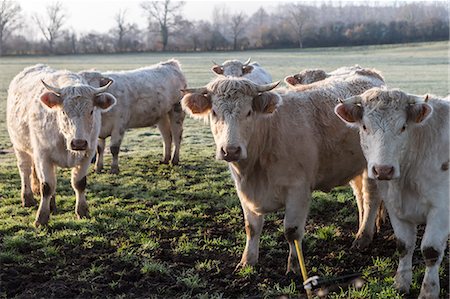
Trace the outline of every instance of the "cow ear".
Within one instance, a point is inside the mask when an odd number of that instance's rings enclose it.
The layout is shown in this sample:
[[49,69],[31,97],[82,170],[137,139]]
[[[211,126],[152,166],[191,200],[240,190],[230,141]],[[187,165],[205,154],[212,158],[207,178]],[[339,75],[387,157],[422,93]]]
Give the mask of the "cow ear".
[[40,99],[43,104],[45,104],[46,107],[50,108],[54,108],[59,106],[62,104],[63,100],[61,97],[52,92],[46,92],[41,95]]
[[284,80],[287,85],[294,86],[300,83],[294,76],[286,76]]
[[260,94],[253,98],[253,100],[252,107],[253,105],[253,110],[260,113],[269,114],[273,113],[277,108],[281,105],[282,101],[281,97],[276,93],[272,92],[265,92]]
[[212,71],[219,75],[222,75],[223,73],[223,67],[219,66],[220,65],[216,65],[212,67]]
[[254,66],[248,65],[247,66],[243,66],[242,68],[243,74],[247,74],[251,73],[254,68],[252,67]]
[[205,94],[195,93],[188,93],[183,96],[181,103],[184,110],[188,112],[192,116],[201,118],[206,116],[209,112],[212,106],[211,100],[209,95]]
[[101,93],[95,96],[94,99],[94,106],[98,107],[103,110],[102,111],[102,112],[106,112],[110,110],[117,102],[117,100],[112,94],[108,93],[104,92],[106,93]]
[[361,121],[363,116],[363,109],[361,106],[351,103],[340,103],[335,107],[334,111],[336,115],[349,125],[355,125],[355,123]]
[[414,123],[418,124],[422,123],[428,119],[431,116],[433,109],[429,104],[422,102],[424,103],[419,103],[408,105],[406,110],[407,114],[407,120]]

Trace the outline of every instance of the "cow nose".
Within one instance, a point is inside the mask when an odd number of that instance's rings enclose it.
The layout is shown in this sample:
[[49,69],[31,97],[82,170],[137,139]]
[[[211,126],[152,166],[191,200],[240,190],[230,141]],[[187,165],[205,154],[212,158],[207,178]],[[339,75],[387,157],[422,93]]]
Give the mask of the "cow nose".
[[88,143],[86,140],[80,139],[73,139],[70,144],[72,150],[80,151],[82,150],[86,150]]
[[377,179],[382,180],[391,180],[394,174],[394,167],[389,165],[374,165],[372,169],[373,173]]
[[242,150],[240,146],[227,146],[221,148],[221,151],[225,161],[230,162],[239,160]]

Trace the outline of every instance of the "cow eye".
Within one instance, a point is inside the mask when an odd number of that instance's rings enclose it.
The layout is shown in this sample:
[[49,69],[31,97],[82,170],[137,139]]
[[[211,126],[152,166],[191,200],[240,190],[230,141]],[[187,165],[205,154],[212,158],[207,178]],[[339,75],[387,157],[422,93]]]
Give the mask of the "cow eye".
[[94,114],[93,113],[93,110],[91,110],[90,115]]
[[403,125],[401,129],[401,133],[403,133],[406,129],[406,125]]
[[364,131],[367,131],[367,127],[363,124],[363,126],[362,127]]
[[250,117],[252,113],[252,110],[251,110],[247,113],[246,117]]
[[217,115],[214,109],[212,109],[212,115],[214,118],[218,116]]

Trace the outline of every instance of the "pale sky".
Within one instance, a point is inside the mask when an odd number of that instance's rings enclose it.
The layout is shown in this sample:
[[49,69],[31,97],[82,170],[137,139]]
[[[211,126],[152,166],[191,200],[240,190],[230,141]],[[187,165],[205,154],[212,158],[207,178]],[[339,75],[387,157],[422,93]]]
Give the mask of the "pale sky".
[[[64,28],[73,30],[78,33],[84,33],[94,31],[101,33],[106,32],[114,26],[114,16],[121,10],[126,9],[126,20],[129,22],[137,23],[139,28],[146,28],[147,24],[143,11],[140,7],[141,0],[59,0],[66,9],[67,18]],[[296,2],[291,0],[229,0],[225,1],[219,0],[210,1],[190,0],[184,0],[185,4],[182,10],[185,18],[191,20],[206,20],[211,21],[212,17],[212,13],[215,6],[225,6],[231,13],[243,11],[249,16],[262,6],[269,11],[277,6],[281,3]],[[55,2],[54,0],[16,0],[21,6],[27,23],[25,35],[39,39],[41,35],[32,17],[35,13],[44,17],[46,10],[46,6]],[[340,0],[341,3],[350,2],[365,2],[362,0]],[[392,0],[378,0],[377,3],[392,2]],[[413,2],[406,0],[396,0],[399,2]],[[330,0],[324,2],[331,2]]]

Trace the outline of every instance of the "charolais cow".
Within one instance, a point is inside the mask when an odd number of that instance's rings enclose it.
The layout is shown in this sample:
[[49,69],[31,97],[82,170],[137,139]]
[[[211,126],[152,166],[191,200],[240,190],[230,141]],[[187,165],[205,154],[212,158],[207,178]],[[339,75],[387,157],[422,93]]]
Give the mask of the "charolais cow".
[[[375,70],[364,68],[358,65],[341,67],[328,73],[320,69],[307,69],[297,74],[285,77],[284,80],[288,87],[298,91],[306,89],[316,88],[333,80],[341,80],[347,77],[351,78],[356,75],[369,76],[374,76],[380,80],[384,81],[383,77]],[[367,170],[363,174],[352,179],[349,183],[352,188],[358,207],[360,229],[369,225],[376,226],[379,231],[385,218],[385,210],[381,201],[379,202],[379,206],[375,207],[372,202],[368,202],[370,198],[368,186]],[[363,249],[369,245],[374,235],[360,236],[359,233],[352,247]],[[372,222],[375,218],[375,223]]]
[[294,247],[294,240],[302,241],[312,190],[330,191],[333,187],[348,183],[354,177],[361,174],[365,168],[366,161],[361,150],[358,134],[343,124],[332,111],[339,99],[358,94],[374,86],[382,86],[384,82],[375,77],[356,75],[353,79],[331,81],[326,85],[301,92],[281,90],[272,91],[278,83],[263,85],[256,84],[244,78],[218,77],[205,87],[185,90],[185,95],[181,102],[184,109],[192,116],[209,120],[216,146],[216,159],[227,160],[243,210],[247,240],[239,266],[254,265],[258,261],[259,241],[265,214],[285,207],[284,228],[290,248],[287,271],[295,269],[296,253]]
[[439,268],[448,242],[450,209],[449,192],[449,121],[450,101],[431,96],[421,97],[405,93],[400,90],[373,88],[359,96],[351,97],[335,107],[336,114],[348,125],[359,129],[361,145],[368,164],[369,177],[376,179],[395,233],[400,257],[395,282],[397,288],[408,294],[412,280],[412,259],[416,241],[417,224],[427,224],[421,243],[421,249],[426,267],[419,298],[439,298]]
[[272,78],[270,74],[266,71],[256,62],[250,63],[250,57],[246,62],[242,63],[241,61],[237,60],[226,60],[223,64],[219,65],[213,61],[214,65],[211,70],[218,75],[223,75],[229,77],[242,77],[247,79],[257,84],[267,84],[272,82]]
[[384,80],[380,74],[375,70],[364,68],[358,65],[341,67],[329,73],[325,72],[324,70],[318,69],[308,69],[304,70],[297,74],[292,75],[285,77],[284,81],[289,87],[296,88],[301,88],[302,85],[306,85],[315,83],[320,84],[324,83],[318,81],[331,80],[351,76],[357,74],[364,75],[377,76],[380,80]]
[[89,216],[85,194],[87,170],[94,155],[101,124],[101,113],[107,111],[116,104],[116,97],[106,92],[111,84],[111,79],[106,86],[99,88],[89,86],[82,77],[69,71],[57,71],[45,65],[37,65],[26,68],[13,79],[8,89],[7,108],[7,126],[17,159],[21,180],[21,189],[22,205],[27,206],[32,206],[36,204],[32,189],[40,191],[41,199],[35,222],[36,226],[48,223],[50,211],[55,211],[56,167],[72,168],[71,182],[76,194],[76,213],[79,218]]
[[[145,127],[156,125],[160,131],[163,138],[164,154],[161,162],[167,164],[170,160],[174,166],[179,163],[179,154],[185,114],[181,108],[180,101],[182,97],[180,90],[186,87],[186,80],[181,70],[179,62],[174,59],[151,66],[133,70],[114,72],[99,72],[85,71],[78,73],[94,86],[101,86],[107,82],[104,77],[111,78],[115,83],[108,91],[118,99],[117,105],[102,116],[102,124],[99,138],[95,168],[97,172],[101,172],[103,168],[103,158],[106,138],[111,136],[110,149],[112,156],[111,173],[119,173],[118,157],[122,140],[127,129]],[[173,154],[171,153],[173,142]]]

